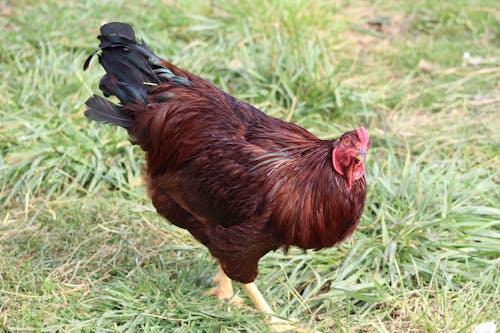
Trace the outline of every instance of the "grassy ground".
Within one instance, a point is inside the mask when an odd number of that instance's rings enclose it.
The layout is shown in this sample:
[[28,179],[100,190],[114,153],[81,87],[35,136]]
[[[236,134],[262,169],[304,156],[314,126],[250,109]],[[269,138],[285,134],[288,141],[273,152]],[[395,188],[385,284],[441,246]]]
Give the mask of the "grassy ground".
[[[314,252],[271,253],[261,260],[258,284],[280,315],[297,318],[315,332],[470,332],[477,322],[499,319],[500,166],[500,7],[496,1],[320,1],[269,2],[265,1],[137,1],[137,5],[116,1],[94,1],[82,2],[49,0],[42,4],[37,1],[0,1],[0,199],[0,331],[100,332],[113,331],[182,332],[255,332],[269,330],[260,314],[218,302],[202,293],[211,287],[216,266],[206,250],[185,233],[157,217],[144,191],[140,177],[142,153],[130,144],[123,130],[88,123],[82,113],[84,100],[96,90],[102,70],[94,63],[89,72],[81,72],[84,59],[97,46],[96,34],[101,23],[119,19],[131,23],[154,50],[180,66],[206,77],[236,96],[250,102],[272,115],[298,123],[321,137],[330,138],[359,125],[368,127],[374,142],[367,161],[368,199],[361,225],[351,240],[337,249]],[[464,52],[478,58],[464,61]]]

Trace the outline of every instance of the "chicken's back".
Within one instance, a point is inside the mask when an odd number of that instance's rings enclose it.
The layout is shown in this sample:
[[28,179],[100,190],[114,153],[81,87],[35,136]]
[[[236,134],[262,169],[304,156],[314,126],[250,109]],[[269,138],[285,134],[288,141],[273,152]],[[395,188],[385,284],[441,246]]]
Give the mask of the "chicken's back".
[[273,233],[268,220],[272,210],[264,192],[268,182],[264,174],[254,173],[252,169],[257,165],[259,156],[267,154],[272,150],[247,141],[246,136],[251,131],[249,125],[260,121],[262,114],[216,89],[197,88],[195,81],[193,87],[183,87],[166,84],[151,89],[148,96],[152,100],[167,92],[171,95],[168,101],[161,103],[151,103],[145,108],[135,105],[130,107],[130,112],[135,114],[134,124],[129,130],[134,141],[146,151],[146,176],[152,201],[159,213],[178,226],[186,229],[209,249],[213,256],[217,258],[230,278],[245,283],[253,281],[257,275],[257,262],[266,253],[279,247],[280,243]]

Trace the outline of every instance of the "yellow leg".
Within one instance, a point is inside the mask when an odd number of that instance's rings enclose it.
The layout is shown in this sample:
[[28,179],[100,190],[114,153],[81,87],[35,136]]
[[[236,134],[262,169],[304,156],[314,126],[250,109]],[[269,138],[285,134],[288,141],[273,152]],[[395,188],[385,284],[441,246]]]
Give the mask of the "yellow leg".
[[234,304],[238,305],[242,304],[242,299],[239,297],[234,295],[232,284],[232,280],[228,277],[219,265],[219,269],[213,280],[217,285],[217,286],[204,293],[207,295],[214,295],[221,301],[228,301]]
[[285,332],[289,331],[300,332],[308,332],[308,330],[299,328],[295,326],[288,324],[291,322],[276,317],[273,311],[260,292],[255,283],[249,283],[247,284],[242,284],[242,286],[245,291],[254,304],[258,311],[267,314],[271,316],[270,322],[269,322],[271,330],[274,332]]

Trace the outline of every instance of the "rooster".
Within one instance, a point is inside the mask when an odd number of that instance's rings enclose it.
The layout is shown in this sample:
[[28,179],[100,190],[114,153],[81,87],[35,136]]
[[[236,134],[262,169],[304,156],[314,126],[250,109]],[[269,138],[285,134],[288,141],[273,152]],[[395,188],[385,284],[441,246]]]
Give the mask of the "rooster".
[[[138,41],[132,28],[124,23],[113,22],[101,26],[99,48],[89,56],[84,65],[86,70],[93,55],[100,52],[98,58],[106,73],[100,82],[100,89],[106,97],[115,96],[120,100],[119,106],[96,94],[87,100],[85,114],[90,120],[126,128],[134,144],[139,145],[145,152],[146,164],[144,172],[149,195],[158,213],[180,228],[186,229],[200,242],[207,247],[220,264],[219,271],[214,280],[218,285],[208,292],[222,300],[233,298],[232,280],[240,282],[258,310],[273,315],[271,310],[254,283],[258,273],[258,260],[270,251],[296,246],[302,249],[322,249],[340,244],[353,233],[362,215],[365,199],[364,159],[370,143],[369,135],[363,127],[347,132],[336,140],[321,140],[299,126],[268,116],[256,108],[229,95],[207,81],[156,56],[143,41]],[[290,328],[271,316],[276,331]]]

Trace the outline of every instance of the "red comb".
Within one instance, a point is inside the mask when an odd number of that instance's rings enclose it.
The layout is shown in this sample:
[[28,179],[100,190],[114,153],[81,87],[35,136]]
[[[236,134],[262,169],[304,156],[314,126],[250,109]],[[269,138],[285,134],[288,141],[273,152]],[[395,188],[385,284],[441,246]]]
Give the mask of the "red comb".
[[369,143],[369,136],[368,132],[365,128],[361,127],[356,130],[357,137],[358,136],[359,143],[366,145],[366,147]]

